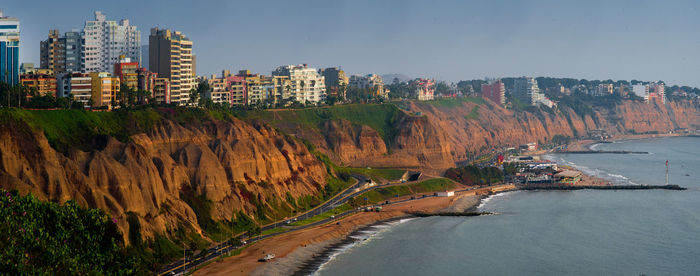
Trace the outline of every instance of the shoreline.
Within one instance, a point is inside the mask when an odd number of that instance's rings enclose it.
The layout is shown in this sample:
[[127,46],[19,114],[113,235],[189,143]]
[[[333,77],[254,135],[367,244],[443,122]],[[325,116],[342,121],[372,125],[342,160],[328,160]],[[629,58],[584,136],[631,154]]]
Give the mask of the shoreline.
[[[378,226],[384,225],[410,218],[420,218],[412,214],[406,214],[406,215],[394,217],[388,219],[376,221],[346,234],[344,238],[332,241],[320,242],[315,245],[324,245],[318,247],[315,251],[305,254],[307,258],[301,260],[301,264],[293,264],[297,269],[290,275],[300,276],[311,275],[320,270],[322,266],[331,261],[333,257],[346,251],[380,232],[378,231],[371,233],[365,238],[360,240],[357,236]],[[488,195],[465,194],[456,197],[450,205],[438,210],[431,212],[436,214],[447,212],[459,213],[464,212],[476,212],[478,206],[487,198],[503,192],[503,191]],[[271,271],[264,265],[254,271],[251,275],[270,275],[271,272],[276,273],[284,271]],[[284,258],[292,257],[298,261],[300,256],[288,256]],[[304,249],[299,248],[290,255]]]
[[[317,255],[321,254],[324,249],[343,240],[356,230],[373,225],[378,222],[398,218],[405,218],[415,211],[432,212],[444,209],[460,198],[499,189],[513,189],[512,185],[499,185],[460,193],[453,197],[432,197],[418,200],[399,203],[385,206],[381,212],[361,212],[341,219],[331,223],[288,233],[283,235],[271,237],[252,244],[240,254],[218,260],[195,271],[194,275],[289,275],[300,269],[302,265]],[[269,252],[278,256],[274,261],[266,263],[259,262],[257,260]],[[460,184],[459,188],[465,188]]]
[[[515,189],[507,188],[503,191],[498,191],[492,187],[489,187],[458,194],[451,198],[429,198],[387,206],[382,212],[362,212],[338,220],[339,224],[331,223],[266,239],[256,243],[239,255],[222,259],[199,269],[193,274],[202,275],[229,275],[233,274],[254,275],[309,275],[315,273],[323,265],[328,262],[337,251],[358,242],[353,236],[357,236],[362,231],[366,231],[376,226],[411,217],[415,211],[430,213],[442,211],[459,212],[475,212],[483,201],[489,197],[485,191],[492,191],[490,196]],[[606,179],[583,172],[582,181],[576,186],[604,186],[613,185],[614,181]],[[638,135],[626,136],[611,140],[615,142],[621,141],[673,137],[684,137],[684,135]],[[271,262],[261,264],[256,260],[265,253],[274,253],[278,257]],[[591,140],[581,140],[575,142],[575,147],[588,148],[600,142]],[[550,154],[554,152],[546,152],[538,155]],[[559,164],[564,167],[572,167],[563,164]]]
[[[269,238],[253,244],[239,255],[225,258],[198,269],[194,274],[200,275],[307,275],[314,272],[324,263],[328,260],[329,256],[341,247],[352,243],[354,234],[380,224],[412,217],[412,213],[418,211],[431,213],[446,210],[454,205],[461,205],[464,209],[475,208],[479,205],[482,199],[481,195],[493,191],[511,190],[515,187],[511,185],[498,185],[464,192],[460,193],[453,197],[433,197],[385,206],[381,212],[361,212],[341,219],[335,222]],[[263,263],[256,261],[266,253],[272,253],[278,256],[271,262]]]
[[413,217],[414,216],[408,215],[391,218],[386,220],[378,221],[355,230],[349,233],[343,238],[323,248],[308,258],[300,264],[295,265],[298,269],[290,275],[299,276],[311,275],[319,270],[322,266],[330,261],[337,254],[335,253],[341,254],[345,252],[344,248],[350,249],[356,245],[364,241],[373,235],[377,234],[379,231],[370,234],[368,238],[360,240],[354,237],[375,227],[380,225],[389,224],[393,222]]
[[[361,233],[372,229],[377,226],[390,224],[393,222],[400,221],[409,218],[420,218],[412,214],[406,214],[408,215],[395,217],[389,219],[378,221],[360,228],[352,232],[347,234],[345,238],[332,244],[305,261],[292,275],[297,276],[302,276],[311,275],[320,270],[322,266],[332,260],[336,252],[341,255],[345,250],[338,252],[347,246],[348,250],[369,238],[379,233],[379,231],[370,234],[367,238],[360,240],[354,237],[362,235]],[[433,213],[452,212],[474,212],[483,200],[490,196],[480,195],[469,195],[465,194],[457,197],[450,205]]]

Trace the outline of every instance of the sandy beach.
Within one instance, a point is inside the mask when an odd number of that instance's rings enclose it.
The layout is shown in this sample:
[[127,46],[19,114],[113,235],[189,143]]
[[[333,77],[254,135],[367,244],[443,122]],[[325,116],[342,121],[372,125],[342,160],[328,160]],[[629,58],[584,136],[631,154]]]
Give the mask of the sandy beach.
[[[387,206],[380,212],[363,212],[338,220],[339,224],[333,223],[273,237],[256,243],[252,245],[237,256],[229,257],[201,268],[193,274],[197,275],[291,275],[298,271],[303,266],[316,259],[330,248],[342,243],[346,236],[359,229],[384,221],[410,216],[414,212],[459,212],[472,211],[489,192],[499,192],[499,186],[481,189],[458,194],[454,197],[429,198]],[[577,185],[611,185],[612,183],[599,177],[583,174],[581,180]],[[576,150],[588,150],[590,145],[596,142],[592,140],[582,140],[574,143],[569,149]],[[263,263],[256,261],[267,253],[274,253],[276,257],[273,262]],[[625,139],[642,138],[638,136],[623,138]],[[563,165],[559,167],[569,168]]]
[[[239,255],[226,258],[203,267],[196,271],[194,275],[289,275],[296,271],[305,263],[313,259],[315,255],[322,254],[326,248],[340,242],[349,234],[358,229],[383,221],[410,216],[410,213],[418,211],[425,212],[432,212],[448,210],[459,211],[465,211],[478,205],[481,196],[476,194],[487,194],[490,190],[497,191],[515,188],[511,185],[500,185],[462,193],[452,197],[433,197],[386,206],[381,212],[362,212],[339,220],[337,224],[333,223],[307,229],[273,237],[253,244]],[[270,252],[277,256],[274,261],[266,263],[258,262],[258,259]]]

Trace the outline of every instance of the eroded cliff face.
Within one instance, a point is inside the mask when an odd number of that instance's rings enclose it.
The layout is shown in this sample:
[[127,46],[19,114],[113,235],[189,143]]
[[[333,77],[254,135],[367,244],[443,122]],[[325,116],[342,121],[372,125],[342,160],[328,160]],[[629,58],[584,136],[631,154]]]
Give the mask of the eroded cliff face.
[[425,102],[410,102],[409,112],[404,112],[384,139],[373,129],[341,120],[328,121],[316,132],[297,126],[282,129],[310,141],[337,163],[350,166],[395,167],[420,168],[434,173],[454,166],[455,162],[466,159],[469,155],[494,147],[514,146],[531,142],[546,142],[556,135],[575,137],[586,137],[591,130],[603,129],[614,135],[649,133],[665,133],[681,128],[697,128],[700,124],[699,110],[695,103],[671,101],[664,105],[646,103],[627,100],[611,107],[594,107],[591,112],[580,115],[566,106],[551,111],[516,112],[508,110],[489,102],[482,104],[465,101],[458,106],[443,106]]
[[257,207],[251,203],[251,197],[259,198],[266,206],[272,201],[284,203],[287,192],[296,198],[317,193],[326,181],[326,169],[301,143],[266,126],[253,125],[233,119],[226,121],[209,122],[198,126],[183,126],[166,120],[148,132],[131,136],[131,142],[123,143],[109,137],[103,149],[86,152],[73,149],[66,154],[55,151],[42,133],[31,131],[23,122],[11,121],[0,126],[0,183],[3,188],[29,192],[43,199],[62,202],[72,199],[84,206],[103,209],[115,218],[123,233],[129,233],[126,212],[134,212],[140,220],[145,238],[155,233],[166,234],[183,225],[189,226],[196,231],[201,231],[194,211],[181,197],[182,193],[195,192],[194,196],[202,196],[212,202],[211,215],[214,220],[232,219],[232,213],[240,210],[251,215]]
[[[117,222],[123,233],[128,233],[127,212],[133,212],[140,220],[145,238],[155,233],[168,234],[183,225],[201,231],[195,212],[185,199],[189,195],[211,200],[211,217],[216,220],[229,220],[240,210],[251,216],[262,203],[263,207],[286,205],[287,193],[296,198],[318,193],[326,183],[327,173],[325,167],[303,144],[263,123],[249,123],[231,118],[226,121],[212,121],[184,126],[165,119],[143,133],[132,135],[126,144],[108,136],[92,151],[70,150],[65,153],[55,151],[41,132],[32,131],[24,122],[13,120],[0,124],[0,187],[29,192],[43,199],[62,202],[73,199],[82,205],[106,210]],[[692,102],[670,102],[665,105],[626,101],[608,108],[595,108],[581,116],[565,106],[551,111],[513,112],[490,103],[480,104],[464,100],[458,105],[441,105],[428,102],[409,102],[406,112],[400,111],[390,118],[391,129],[383,129],[381,134],[371,127],[341,119],[326,120],[314,127],[286,122],[274,125],[286,133],[307,140],[338,164],[359,167],[391,167],[418,168],[426,172],[438,174],[474,153],[494,147],[512,146],[535,141],[547,141],[556,135],[581,137],[596,129],[604,129],[613,135],[656,132],[663,133],[680,128],[696,129],[700,126],[699,108]]]

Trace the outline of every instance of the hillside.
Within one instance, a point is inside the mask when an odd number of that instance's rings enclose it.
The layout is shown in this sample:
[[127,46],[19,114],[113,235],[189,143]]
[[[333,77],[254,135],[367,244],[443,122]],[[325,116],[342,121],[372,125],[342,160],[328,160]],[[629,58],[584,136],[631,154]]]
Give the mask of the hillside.
[[695,129],[700,127],[699,107],[692,102],[669,102],[665,106],[628,100],[601,103],[595,106],[575,101],[564,102],[556,109],[506,110],[480,98],[463,98],[423,102],[409,101],[384,104],[357,104],[301,109],[252,111],[233,113],[226,111],[179,108],[150,108],[109,112],[93,112],[78,110],[40,110],[0,109],[0,188],[34,194],[39,199],[62,203],[73,199],[81,206],[101,209],[114,218],[126,244],[142,240],[164,256],[174,257],[183,241],[202,247],[212,240],[222,240],[262,223],[291,216],[321,202],[350,184],[334,178],[333,169],[337,166],[415,168],[437,175],[472,155],[495,147],[512,146],[534,141],[547,142],[556,136],[585,137],[592,130],[603,129],[614,135],[666,132],[684,128]]
[[282,131],[309,141],[317,148],[337,163],[352,166],[421,168],[437,172],[453,167],[455,162],[492,148],[518,145],[530,142],[546,143],[556,135],[578,138],[585,137],[593,130],[602,129],[614,135],[665,133],[683,128],[693,129],[700,127],[700,117],[698,106],[691,102],[669,102],[665,105],[650,104],[631,100],[603,102],[596,106],[575,100],[566,101],[556,109],[544,109],[530,108],[518,111],[508,110],[479,98],[463,98],[420,102],[415,101],[374,105],[347,105],[296,110],[261,111],[248,113],[243,117],[249,120],[261,119]]
[[[0,182],[5,189],[16,189],[23,193],[30,193],[44,200],[63,202],[73,199],[80,205],[104,210],[117,220],[117,224],[122,233],[129,233],[129,228],[138,223],[144,238],[151,239],[161,235],[190,241],[200,234],[207,238],[222,239],[229,237],[228,233],[247,230],[241,225],[251,218],[264,222],[291,215],[293,211],[308,208],[310,204],[322,201],[322,189],[337,188],[337,180],[327,185],[328,176],[324,164],[317,160],[300,141],[263,125],[248,124],[229,115],[211,111],[162,108],[125,112],[94,112],[70,110],[34,111],[12,109],[0,111]],[[127,223],[128,214],[134,214],[138,222]]]

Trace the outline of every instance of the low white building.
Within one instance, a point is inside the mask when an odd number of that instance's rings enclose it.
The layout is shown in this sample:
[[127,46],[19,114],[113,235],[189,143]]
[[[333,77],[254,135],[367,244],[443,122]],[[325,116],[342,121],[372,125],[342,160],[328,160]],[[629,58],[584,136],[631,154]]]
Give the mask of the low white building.
[[441,191],[443,192],[438,192],[436,193],[438,197],[451,197],[455,195],[454,191]]

